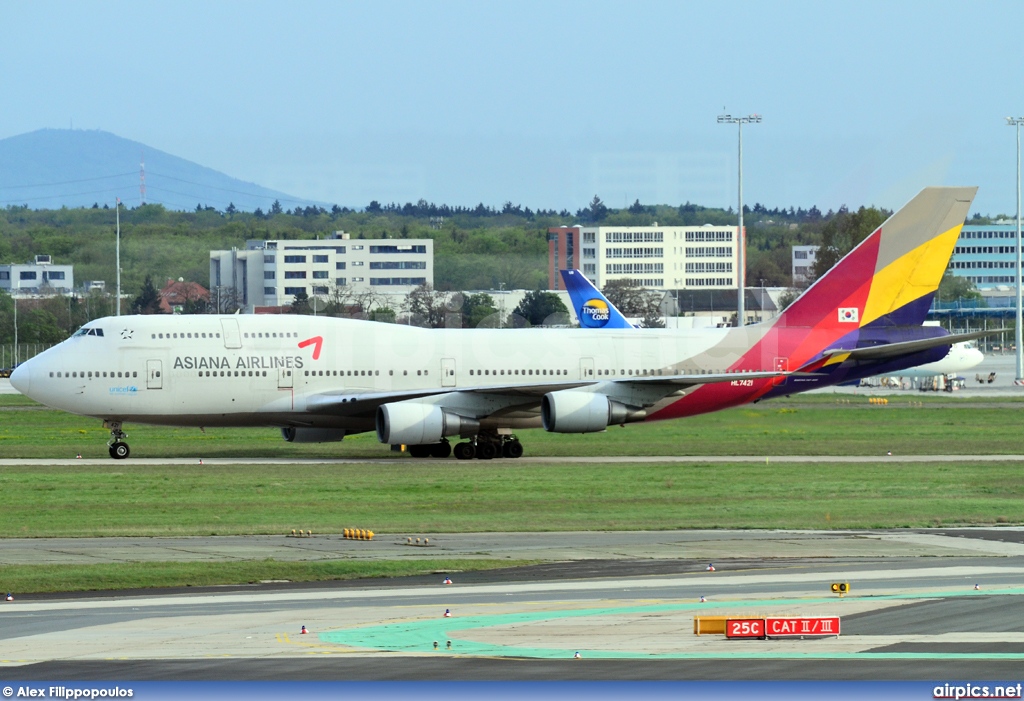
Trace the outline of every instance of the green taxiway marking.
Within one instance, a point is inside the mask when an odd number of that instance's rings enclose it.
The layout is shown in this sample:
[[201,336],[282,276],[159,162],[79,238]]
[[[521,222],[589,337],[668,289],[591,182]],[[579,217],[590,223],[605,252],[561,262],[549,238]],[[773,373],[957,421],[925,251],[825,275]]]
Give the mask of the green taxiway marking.
[[[712,612],[716,609],[761,608],[838,602],[835,597],[821,598],[775,599],[745,601],[697,602],[540,611],[403,621],[373,626],[350,628],[320,633],[318,637],[324,642],[364,649],[424,653],[431,653],[438,642],[437,652],[459,655],[564,659],[572,654],[572,649],[524,647],[458,639],[458,633],[469,630],[563,619],[683,611]],[[650,653],[631,651],[593,650],[581,645],[580,649],[586,658],[705,659],[729,658],[734,659],[833,659],[856,658],[889,659],[991,659],[1024,660],[1024,653],[862,652],[798,652],[760,652],[750,649],[724,652],[682,652]],[[946,598],[967,596],[1024,595],[1024,587],[982,591],[897,594],[869,597],[874,601]],[[445,645],[450,639],[453,645],[450,650]]]

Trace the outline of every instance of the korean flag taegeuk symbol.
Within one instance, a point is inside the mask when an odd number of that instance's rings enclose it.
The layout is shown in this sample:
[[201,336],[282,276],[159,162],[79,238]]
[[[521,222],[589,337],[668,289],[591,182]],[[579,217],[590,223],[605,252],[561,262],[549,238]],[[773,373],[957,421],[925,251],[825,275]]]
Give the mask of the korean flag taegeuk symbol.
[[855,308],[838,308],[838,321],[842,323],[859,323],[859,317],[858,308],[854,307]]

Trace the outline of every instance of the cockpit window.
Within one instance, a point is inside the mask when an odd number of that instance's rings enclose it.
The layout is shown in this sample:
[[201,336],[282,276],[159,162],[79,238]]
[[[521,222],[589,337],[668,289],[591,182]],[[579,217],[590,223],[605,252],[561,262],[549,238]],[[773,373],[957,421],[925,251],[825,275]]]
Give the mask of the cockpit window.
[[91,335],[96,336],[103,337],[104,335],[102,328],[94,327],[91,328],[83,327],[76,332],[73,336],[80,336]]

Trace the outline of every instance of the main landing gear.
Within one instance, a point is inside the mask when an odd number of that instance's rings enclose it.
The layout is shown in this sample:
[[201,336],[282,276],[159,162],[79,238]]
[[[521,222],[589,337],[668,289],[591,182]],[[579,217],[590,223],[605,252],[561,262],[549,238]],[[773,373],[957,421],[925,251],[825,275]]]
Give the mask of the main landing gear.
[[104,426],[110,429],[111,437],[111,442],[108,443],[108,449],[110,457],[114,459],[124,459],[129,457],[130,453],[130,449],[128,445],[124,440],[126,436],[122,429],[122,422],[105,422]]
[[483,460],[489,460],[501,457],[513,459],[522,457],[524,451],[522,443],[514,436],[497,434],[492,432],[480,434],[471,440],[459,443],[452,447],[447,439],[443,439],[439,443],[420,445],[410,445],[408,449],[411,456],[417,458],[425,458],[429,457],[446,458],[453,454],[456,459],[467,460],[475,458]]
[[514,459],[522,457],[524,450],[522,443],[513,435],[499,435],[495,433],[481,433],[472,441],[456,444],[454,454],[457,459],[466,460],[475,458],[483,460],[489,460],[500,457]]

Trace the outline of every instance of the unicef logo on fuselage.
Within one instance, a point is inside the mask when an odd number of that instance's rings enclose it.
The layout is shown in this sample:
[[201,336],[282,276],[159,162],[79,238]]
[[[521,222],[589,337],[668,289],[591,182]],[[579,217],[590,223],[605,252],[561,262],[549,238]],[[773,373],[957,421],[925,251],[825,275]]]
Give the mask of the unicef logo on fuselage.
[[592,299],[583,304],[580,318],[582,326],[589,328],[599,328],[604,326],[610,321],[610,314],[608,305],[602,300],[598,299]]

